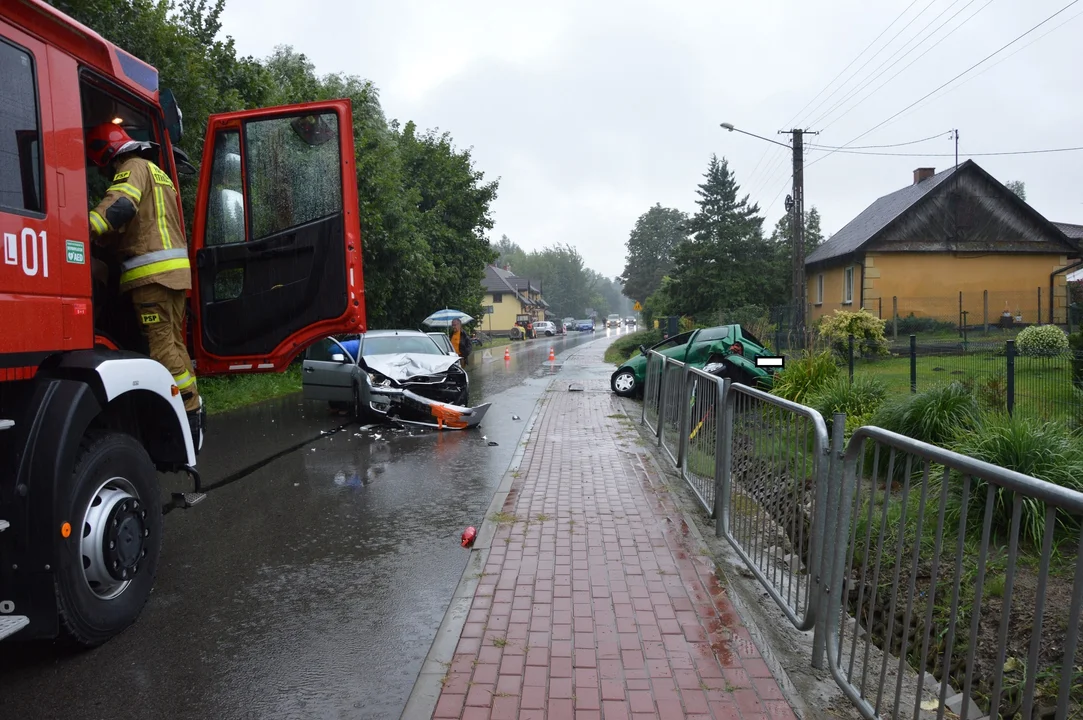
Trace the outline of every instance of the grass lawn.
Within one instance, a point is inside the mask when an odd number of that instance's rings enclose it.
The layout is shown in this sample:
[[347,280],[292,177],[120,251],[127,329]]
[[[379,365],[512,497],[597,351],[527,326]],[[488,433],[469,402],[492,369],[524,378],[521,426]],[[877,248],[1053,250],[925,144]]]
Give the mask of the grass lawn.
[[234,375],[198,379],[198,387],[208,414],[212,415],[232,410],[266,400],[287,395],[301,391],[301,363],[294,363],[283,373],[269,373]]
[[[1024,416],[1045,419],[1066,419],[1077,409],[1078,403],[1073,393],[1070,362],[1067,356],[1048,359],[1028,357],[1016,357],[1014,378],[1015,392],[1014,411]],[[917,357],[917,392],[948,382],[974,380],[978,393],[999,404],[1006,402],[1006,358],[987,352],[974,352],[964,355],[945,355]],[[910,393],[910,359],[908,355],[886,359],[855,362],[855,374],[862,373],[877,377],[885,383],[891,395]]]

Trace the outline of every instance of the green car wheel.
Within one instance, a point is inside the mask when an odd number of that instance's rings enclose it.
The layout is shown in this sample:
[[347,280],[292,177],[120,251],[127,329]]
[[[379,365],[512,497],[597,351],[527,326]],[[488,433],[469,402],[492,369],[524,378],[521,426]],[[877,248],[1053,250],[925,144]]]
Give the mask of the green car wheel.
[[611,376],[611,387],[614,393],[623,397],[632,397],[636,395],[638,391],[637,382],[634,374],[631,369],[620,369]]

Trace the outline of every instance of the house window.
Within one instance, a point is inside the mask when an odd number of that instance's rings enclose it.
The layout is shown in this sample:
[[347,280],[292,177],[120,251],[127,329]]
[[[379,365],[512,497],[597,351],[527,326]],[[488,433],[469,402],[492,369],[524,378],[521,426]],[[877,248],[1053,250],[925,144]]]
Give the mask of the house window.
[[0,207],[17,212],[43,212],[40,160],[40,140],[38,122],[38,106],[33,63],[30,53],[0,41],[0,145]]
[[493,303],[502,303],[502,293],[492,293],[492,299]]
[[853,302],[854,276],[854,270],[853,266],[845,268],[844,272],[843,295],[843,304],[849,304]]
[[816,290],[816,299],[815,303],[819,305],[823,303],[824,284],[824,275],[820,273],[817,277]]

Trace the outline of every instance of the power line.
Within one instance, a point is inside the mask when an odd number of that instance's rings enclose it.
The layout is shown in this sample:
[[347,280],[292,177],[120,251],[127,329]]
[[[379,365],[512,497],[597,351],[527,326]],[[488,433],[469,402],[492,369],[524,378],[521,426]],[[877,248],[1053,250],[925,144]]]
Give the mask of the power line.
[[[1006,156],[1041,154],[1078,151],[1083,150],[1083,146],[1032,150],[974,153],[960,153],[960,156],[973,157]],[[850,149],[835,148],[832,152],[841,152],[845,154],[880,156],[911,157],[955,157],[954,153],[904,153],[882,152],[867,152]]]
[[[844,149],[853,151],[855,150],[889,148],[899,147],[921,143],[940,138],[954,131],[948,130],[922,139],[898,143],[881,145],[849,146]],[[806,147],[815,149],[834,150],[843,150],[844,146],[831,146],[813,143],[809,143]]]
[[928,101],[904,114],[890,123],[891,124],[918,111],[922,108],[960,88],[972,80],[980,76],[1034,44],[1053,32],[1054,32],[1078,17],[1083,16],[1083,11],[1080,11],[1051,28],[1026,44],[965,80],[941,93]]
[[[999,48],[984,58],[896,113],[856,137],[842,147],[846,147],[862,137],[867,135],[903,113],[948,85],[966,74],[1036,30],[1081,0],[1073,0],[1055,13]],[[809,164],[809,166],[829,156],[838,150],[834,150]]]
[[810,116],[817,112],[821,107],[841,90],[855,77],[878,56],[885,50],[912,24],[934,4],[937,0],[930,0],[930,2],[924,7],[885,44],[870,57],[853,73],[829,95],[816,106],[809,114]]
[[897,22],[902,18],[918,0],[912,0],[908,6],[878,35],[845,67],[798,112],[792,119],[785,124],[789,127],[802,113],[840,77],[892,27]]
[[[847,115],[912,66],[975,17],[993,1],[988,0],[978,10],[958,24],[894,74],[831,121],[821,129],[825,129]],[[946,20],[916,46],[899,58],[878,75],[848,97],[853,97],[872,82],[885,74],[908,55],[933,36],[976,1],[972,0]]]

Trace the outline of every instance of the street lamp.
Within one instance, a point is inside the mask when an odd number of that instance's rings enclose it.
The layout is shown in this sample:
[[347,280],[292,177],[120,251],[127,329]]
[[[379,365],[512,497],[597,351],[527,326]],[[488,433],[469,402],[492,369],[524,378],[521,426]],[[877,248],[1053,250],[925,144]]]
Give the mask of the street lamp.
[[792,258],[793,314],[794,326],[803,348],[804,344],[804,334],[805,308],[807,301],[805,287],[804,254],[803,177],[803,129],[794,129],[787,132],[793,135],[793,146],[736,128],[732,123],[720,123],[721,127],[730,132],[738,132],[792,150],[793,158],[793,192],[787,203],[787,211],[792,213]]

